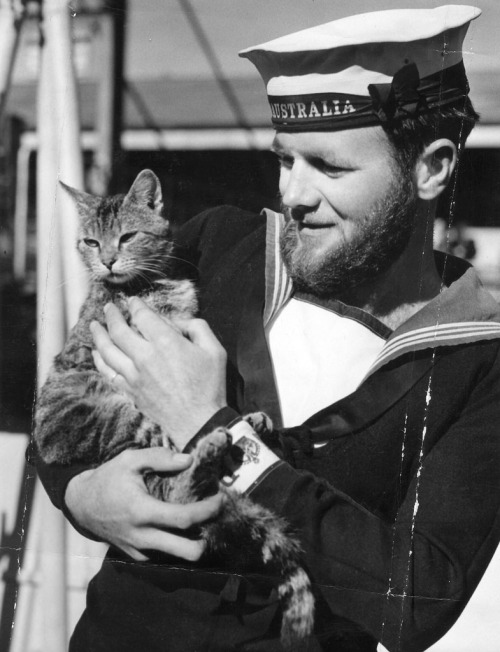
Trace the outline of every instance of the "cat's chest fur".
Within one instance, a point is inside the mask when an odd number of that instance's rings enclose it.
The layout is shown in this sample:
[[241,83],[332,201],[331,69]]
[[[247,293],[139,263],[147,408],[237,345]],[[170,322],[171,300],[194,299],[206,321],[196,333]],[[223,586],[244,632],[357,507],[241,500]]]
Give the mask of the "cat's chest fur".
[[173,280],[161,279],[148,284],[147,287],[126,289],[107,285],[103,283],[93,283],[88,296],[81,309],[78,322],[73,329],[63,350],[56,359],[55,364],[56,368],[82,367],[94,367],[91,352],[94,347],[93,340],[90,330],[91,321],[97,321],[105,326],[104,306],[110,302],[116,305],[128,323],[130,323],[130,317],[128,301],[131,296],[138,296],[149,307],[155,312],[165,316],[172,320],[192,318],[196,314],[197,308],[197,300],[195,288],[190,280]]

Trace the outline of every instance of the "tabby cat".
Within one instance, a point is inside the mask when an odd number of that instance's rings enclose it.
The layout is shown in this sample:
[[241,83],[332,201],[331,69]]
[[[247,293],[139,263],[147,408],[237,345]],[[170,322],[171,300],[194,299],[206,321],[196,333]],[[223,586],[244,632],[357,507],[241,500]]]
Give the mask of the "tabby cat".
[[[61,184],[76,202],[80,221],[78,249],[90,272],[91,282],[90,292],[81,310],[78,322],[70,334],[63,350],[54,360],[53,367],[37,401],[35,440],[40,457],[46,462],[67,465],[78,463],[99,465],[130,447],[173,446],[162,429],[137,410],[129,398],[115,390],[112,384],[96,371],[92,356],[93,341],[89,329],[92,320],[105,324],[103,309],[107,302],[114,302],[128,319],[127,297],[137,295],[153,309],[173,320],[193,316],[197,308],[196,294],[192,281],[174,278],[175,259],[168,221],[164,215],[161,189],[158,177],[149,170],[142,170],[127,194],[105,198],[90,195]],[[282,578],[278,589],[283,609],[281,639],[286,649],[298,649],[305,643],[313,625],[314,601],[308,576],[299,565],[300,545],[290,534],[284,521],[265,508],[225,487],[220,481],[225,472],[224,460],[231,449],[231,436],[225,429],[219,428],[199,439],[191,453],[195,461],[188,469],[171,478],[150,473],[144,477],[149,492],[163,500],[180,503],[192,502],[222,491],[228,496],[223,511],[219,518],[203,526],[201,535],[207,541],[206,556],[230,570],[240,572],[249,569],[249,558],[258,558],[260,566]],[[266,416],[259,413],[245,418],[259,431],[269,424]]]

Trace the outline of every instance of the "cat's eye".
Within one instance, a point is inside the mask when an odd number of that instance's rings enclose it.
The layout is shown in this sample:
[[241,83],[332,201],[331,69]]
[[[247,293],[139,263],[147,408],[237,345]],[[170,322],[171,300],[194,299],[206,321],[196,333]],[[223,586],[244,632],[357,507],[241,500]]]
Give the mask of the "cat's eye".
[[131,232],[123,234],[120,238],[120,244],[123,244],[128,242],[134,238],[136,236],[137,232]]
[[100,244],[97,240],[89,238],[84,238],[84,242],[87,246],[95,248],[100,246]]

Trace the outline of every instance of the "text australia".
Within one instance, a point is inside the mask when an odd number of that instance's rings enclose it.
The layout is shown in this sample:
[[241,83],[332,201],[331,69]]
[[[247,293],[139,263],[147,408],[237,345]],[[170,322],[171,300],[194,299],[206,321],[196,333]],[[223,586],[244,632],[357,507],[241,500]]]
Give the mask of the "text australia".
[[300,102],[290,102],[282,103],[270,102],[272,118],[283,119],[300,119],[328,117],[338,115],[342,115],[356,112],[356,110],[349,100],[342,101],[340,100],[324,100],[320,101]]

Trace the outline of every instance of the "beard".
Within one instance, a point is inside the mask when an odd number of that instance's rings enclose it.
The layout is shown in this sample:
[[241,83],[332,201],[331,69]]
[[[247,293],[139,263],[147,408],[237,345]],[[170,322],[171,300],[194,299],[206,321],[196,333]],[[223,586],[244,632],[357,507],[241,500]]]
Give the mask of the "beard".
[[357,225],[356,230],[346,239],[334,248],[323,252],[320,257],[305,246],[300,245],[298,233],[299,222],[292,217],[294,210],[282,205],[282,210],[287,221],[280,238],[281,255],[296,290],[306,292],[322,298],[335,298],[385,272],[398,260],[405,250],[416,227],[417,201],[415,190],[410,176],[401,171],[397,175],[389,192]]

